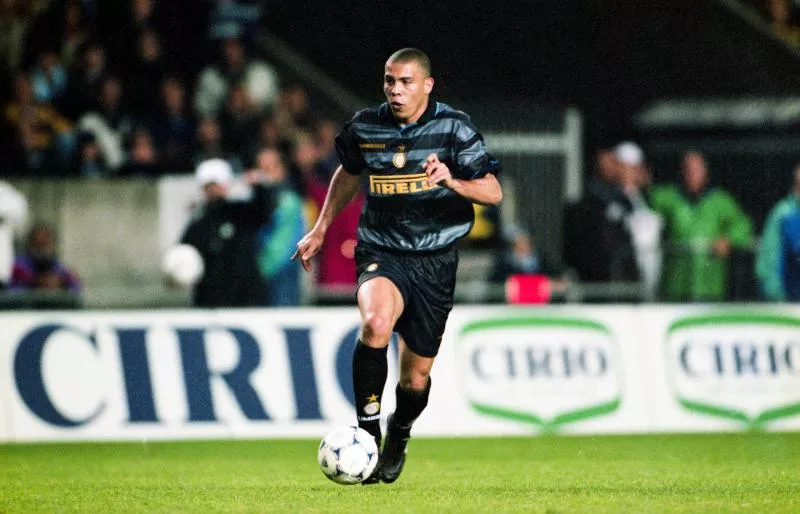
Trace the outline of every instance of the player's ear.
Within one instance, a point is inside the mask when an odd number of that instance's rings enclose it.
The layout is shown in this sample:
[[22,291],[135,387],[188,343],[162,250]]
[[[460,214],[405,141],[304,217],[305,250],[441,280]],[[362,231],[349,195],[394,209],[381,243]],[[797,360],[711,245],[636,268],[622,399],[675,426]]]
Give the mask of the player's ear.
[[432,90],[434,85],[434,81],[433,77],[428,77],[425,79],[424,86],[424,90],[426,94],[430,94]]

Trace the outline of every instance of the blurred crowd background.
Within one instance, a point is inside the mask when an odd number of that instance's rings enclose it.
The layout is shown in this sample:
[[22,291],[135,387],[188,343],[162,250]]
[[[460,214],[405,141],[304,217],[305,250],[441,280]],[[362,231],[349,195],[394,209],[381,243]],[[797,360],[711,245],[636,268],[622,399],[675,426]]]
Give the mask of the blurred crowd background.
[[[3,307],[145,307],[191,303],[200,306],[282,306],[352,302],[355,272],[352,260],[355,232],[363,195],[345,210],[330,231],[313,276],[305,277],[290,259],[295,243],[314,221],[336,166],[335,135],[355,109],[380,101],[380,68],[387,55],[401,46],[420,46],[433,57],[437,98],[470,112],[507,168],[503,178],[509,199],[500,209],[476,207],[476,226],[463,245],[457,297],[463,302],[653,302],[788,301],[800,299],[800,170],[798,72],[800,67],[800,5],[792,0],[671,2],[648,11],[634,2],[604,2],[603,16],[575,1],[546,8],[512,1],[491,15],[451,2],[429,6],[417,25],[400,21],[420,16],[398,1],[382,6],[395,16],[380,16],[362,4],[315,10],[283,1],[207,0],[0,0],[0,296]],[[170,246],[182,242],[196,246],[205,260],[205,275],[189,294],[162,280],[159,261]],[[480,39],[491,38],[508,58],[487,63]]]

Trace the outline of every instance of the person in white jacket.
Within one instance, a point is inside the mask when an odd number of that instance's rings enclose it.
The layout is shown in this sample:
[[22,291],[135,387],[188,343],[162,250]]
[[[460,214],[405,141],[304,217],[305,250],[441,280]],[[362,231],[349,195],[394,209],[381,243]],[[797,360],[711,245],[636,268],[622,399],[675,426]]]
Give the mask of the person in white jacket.
[[632,209],[625,219],[625,223],[631,235],[644,291],[644,300],[653,301],[661,278],[663,255],[661,244],[661,235],[664,225],[663,218],[649,206],[643,189],[649,179],[643,150],[635,143],[627,141],[617,145],[614,150],[614,155],[618,163],[620,186],[624,194],[631,203]]
[[9,282],[14,261],[14,247],[15,237],[24,232],[28,214],[28,204],[25,197],[9,183],[0,180],[0,289],[4,289]]
[[124,109],[122,103],[122,85],[118,77],[110,76],[102,82],[96,108],[86,113],[79,119],[77,124],[79,131],[90,134],[95,138],[105,162],[111,170],[116,170],[124,164],[126,157],[124,144],[127,138],[133,131],[134,125],[133,120]]

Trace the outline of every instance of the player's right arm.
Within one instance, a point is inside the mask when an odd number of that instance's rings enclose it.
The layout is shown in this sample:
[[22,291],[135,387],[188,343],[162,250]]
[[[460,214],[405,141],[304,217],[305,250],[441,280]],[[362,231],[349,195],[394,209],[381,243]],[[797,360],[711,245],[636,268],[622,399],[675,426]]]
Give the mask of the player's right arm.
[[300,257],[303,268],[309,273],[312,269],[311,258],[318,252],[321,247],[328,228],[341,210],[355,198],[358,193],[360,185],[360,179],[358,175],[351,174],[340,165],[332,177],[324,203],[314,227],[297,243],[297,249],[292,257],[292,261]]

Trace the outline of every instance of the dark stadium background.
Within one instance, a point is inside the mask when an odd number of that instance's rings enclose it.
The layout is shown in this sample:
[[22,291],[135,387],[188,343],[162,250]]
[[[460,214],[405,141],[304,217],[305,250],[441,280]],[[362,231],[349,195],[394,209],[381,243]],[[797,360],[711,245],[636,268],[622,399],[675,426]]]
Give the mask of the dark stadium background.
[[[638,138],[647,150],[666,138],[710,153],[716,182],[732,191],[760,227],[769,207],[785,194],[792,167],[800,158],[797,126],[778,130],[765,127],[753,132],[640,133],[630,121],[639,109],[658,98],[715,98],[780,97],[800,93],[800,60],[785,46],[757,31],[717,1],[676,0],[665,2],[639,2],[620,0],[507,1],[495,2],[420,1],[336,2],[322,9],[317,3],[280,1],[271,3],[264,21],[267,28],[292,45],[341,83],[372,102],[381,98],[377,73],[388,54],[398,47],[420,45],[431,54],[439,97],[458,105],[495,100],[517,105],[521,110],[536,109],[537,104],[576,105],[584,114],[586,164],[593,148],[628,138]],[[777,152],[730,156],[740,139],[761,136],[788,142]],[[657,181],[677,179],[678,156],[670,151],[650,156]],[[724,136],[735,142],[721,150],[710,144]]]

